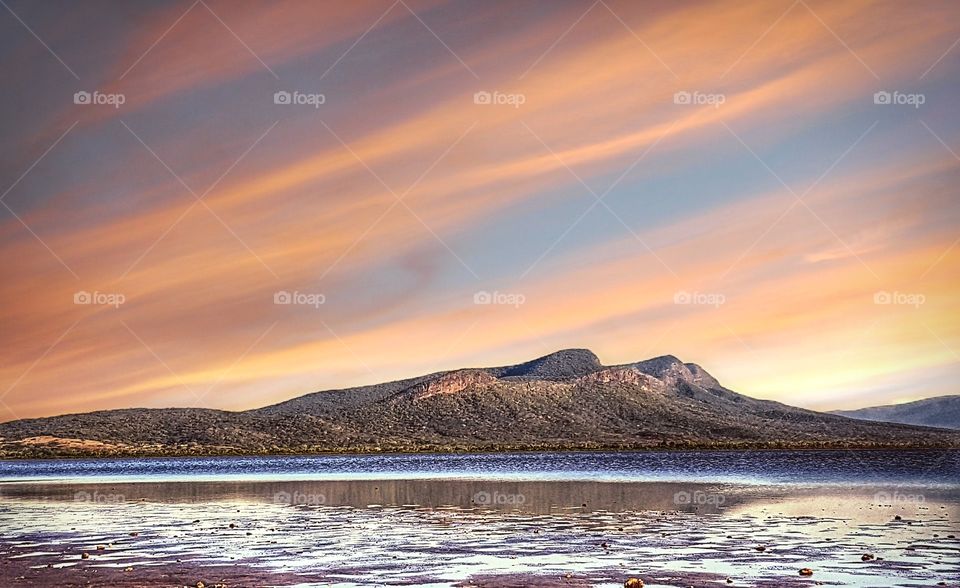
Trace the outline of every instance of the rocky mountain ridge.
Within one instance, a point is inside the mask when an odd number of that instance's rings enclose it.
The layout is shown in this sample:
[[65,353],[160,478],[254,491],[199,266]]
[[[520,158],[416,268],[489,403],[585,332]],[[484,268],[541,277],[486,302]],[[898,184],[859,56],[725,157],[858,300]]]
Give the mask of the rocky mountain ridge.
[[669,355],[627,364],[604,366],[589,349],[567,349],[512,366],[459,369],[375,385],[312,393],[258,409],[237,412],[189,408],[113,410],[0,423],[0,455],[8,458],[77,455],[181,455],[345,452],[725,448],[826,448],[960,447],[960,432],[850,419],[745,396],[724,387],[703,368]]
[[949,395],[924,399],[900,404],[870,407],[854,410],[834,411],[831,413],[856,419],[916,425],[960,430],[960,395]]

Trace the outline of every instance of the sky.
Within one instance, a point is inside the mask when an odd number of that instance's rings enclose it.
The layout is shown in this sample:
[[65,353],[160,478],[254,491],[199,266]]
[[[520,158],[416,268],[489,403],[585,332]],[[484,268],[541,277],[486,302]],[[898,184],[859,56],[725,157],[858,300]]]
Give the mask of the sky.
[[668,354],[702,365],[731,390],[818,410],[854,408],[956,393],[960,367],[960,115],[960,5],[950,0],[700,2],[589,0],[467,2],[444,0],[100,2],[2,0],[0,11],[0,421],[109,408],[191,406],[246,410],[317,390],[363,385],[462,367],[514,364],[564,348],[590,348],[608,365]]

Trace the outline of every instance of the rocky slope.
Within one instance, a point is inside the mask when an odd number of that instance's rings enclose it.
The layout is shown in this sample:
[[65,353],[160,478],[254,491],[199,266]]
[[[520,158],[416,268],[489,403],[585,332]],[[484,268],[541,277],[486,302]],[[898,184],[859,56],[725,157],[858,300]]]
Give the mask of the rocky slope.
[[0,423],[0,456],[27,457],[74,455],[181,455],[337,452],[580,449],[844,447],[960,447],[960,432],[855,420],[747,397],[727,389],[701,367],[669,356],[618,366],[605,366],[588,349],[565,350],[518,365],[448,371],[384,384],[310,394],[256,410],[234,412],[205,409],[125,409]]
[[847,411],[833,411],[834,414],[865,420],[918,425],[932,427],[960,430],[960,395],[951,395],[925,399],[917,401],[894,405],[879,406]]

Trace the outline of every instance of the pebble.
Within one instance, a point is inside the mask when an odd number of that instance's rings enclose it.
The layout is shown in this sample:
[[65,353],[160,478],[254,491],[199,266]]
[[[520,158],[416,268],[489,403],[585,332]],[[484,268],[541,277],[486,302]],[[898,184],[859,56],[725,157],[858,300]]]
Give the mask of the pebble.
[[809,568],[803,568],[799,570],[799,575],[804,576],[812,576],[813,574],[813,570]]
[[624,584],[624,588],[641,588],[644,586],[644,582],[640,579],[636,578],[629,578]]
[[864,561],[869,561],[875,559],[875,555],[868,553],[866,553],[862,555],[861,560]]

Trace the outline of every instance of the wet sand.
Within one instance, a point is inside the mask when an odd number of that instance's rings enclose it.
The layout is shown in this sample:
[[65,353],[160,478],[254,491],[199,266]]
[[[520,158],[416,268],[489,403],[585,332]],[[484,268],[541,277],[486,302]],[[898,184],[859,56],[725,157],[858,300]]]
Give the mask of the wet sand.
[[[0,484],[0,586],[187,586],[224,584],[228,586],[621,586],[630,577],[642,578],[647,586],[960,586],[960,490],[953,488],[906,488],[698,485],[658,483],[421,481],[304,482],[67,484]],[[800,568],[812,568],[813,576],[800,577]],[[868,552],[876,559],[861,561]]]

